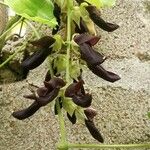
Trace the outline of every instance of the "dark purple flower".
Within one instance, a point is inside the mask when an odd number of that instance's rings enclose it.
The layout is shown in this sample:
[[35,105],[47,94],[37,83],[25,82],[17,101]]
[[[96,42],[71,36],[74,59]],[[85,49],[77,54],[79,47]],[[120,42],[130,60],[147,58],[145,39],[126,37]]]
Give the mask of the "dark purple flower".
[[103,143],[104,141],[104,140],[101,134],[97,128],[96,127],[93,121],[94,118],[97,114],[96,110],[95,110],[91,108],[88,108],[84,110],[85,116],[86,114],[87,119],[85,119],[85,124],[87,128],[92,136],[94,138],[100,142]]
[[31,116],[41,107],[46,105],[55,99],[57,96],[61,87],[65,86],[65,82],[62,79],[58,78],[52,78],[48,83],[47,81],[44,87],[42,87],[38,88],[36,92],[37,92],[37,94],[33,94],[35,93],[28,95],[23,96],[29,99],[33,99],[34,101],[28,108],[18,111],[17,111],[12,114],[15,118],[20,119],[20,120],[25,119]]
[[72,117],[67,111],[67,116],[71,123],[74,124],[76,123],[77,119],[75,114],[75,110],[73,114],[72,115]]
[[100,37],[94,36],[87,34],[81,34],[77,36],[74,39],[74,40],[80,47],[81,58],[87,62],[87,63],[92,65],[96,65],[100,64],[104,62],[105,58],[104,56],[93,49],[92,46],[93,46],[99,41]]
[[121,79],[118,75],[112,72],[108,71],[107,71],[100,65],[92,66],[94,65],[88,65],[88,68],[96,75],[102,78],[107,81],[112,82],[113,82],[117,81]]
[[75,22],[74,21],[75,27],[75,33],[80,33],[80,34],[84,33],[89,32],[89,31],[85,23],[81,17],[80,18],[80,25],[78,26],[79,25]]
[[92,108],[88,107],[90,108],[86,108],[84,111],[85,114],[88,119],[89,120],[93,120],[93,119],[97,114],[96,110]]
[[60,17],[61,13],[61,9],[56,2],[55,4],[54,2],[54,9],[53,13],[57,21],[58,25],[56,25],[56,26],[52,31],[52,35],[54,35],[58,32],[60,25],[61,21]]
[[85,43],[91,45],[89,46],[94,46],[100,39],[100,37],[98,36],[94,36],[87,33],[83,33],[83,34],[78,35],[74,37],[74,41],[79,45],[81,45]]
[[80,82],[73,83],[67,87],[66,91],[65,92],[65,96],[67,97],[71,97],[73,101],[76,105],[78,105],[82,107],[89,107],[91,104],[92,100],[92,96],[90,94],[86,93],[85,93],[83,85],[83,82],[84,84],[83,80],[78,81]]
[[102,64],[106,59],[105,57],[98,52],[93,49],[92,46],[96,44],[98,42],[98,38],[94,36],[92,36],[88,34],[83,34],[76,36],[74,39],[76,43],[80,46],[80,50],[81,58],[86,61],[88,67],[93,73],[102,78],[110,82],[114,82],[120,79],[121,78],[117,75],[109,71],[107,71],[99,64]]
[[89,16],[95,24],[101,28],[106,31],[111,32],[119,28],[120,27],[116,24],[114,24],[106,22],[100,17],[101,15],[100,11],[94,6],[90,5],[86,7],[87,12],[88,10]]
[[48,70],[45,76],[45,80],[43,80],[47,82],[50,81],[51,79],[50,71]]
[[93,121],[91,120],[86,120],[85,118],[85,124],[86,126],[93,138],[102,143],[104,142],[104,140],[101,134],[97,128],[96,127]]
[[[63,106],[62,101],[62,98],[60,97],[58,98],[60,110]],[[57,106],[56,107],[56,103],[55,101],[54,110],[55,115],[58,115]]]
[[80,47],[81,59],[85,60],[88,64],[95,65],[97,65],[103,63],[105,61],[105,57],[93,49],[89,44],[84,43],[80,45]]
[[41,106],[39,105],[40,104],[35,101],[27,108],[19,111],[13,112],[12,116],[13,114],[13,118],[14,117],[20,120],[26,119],[27,118],[33,115]]
[[36,41],[31,42],[31,44],[38,47],[38,50],[22,62],[21,67],[26,68],[24,69],[30,70],[34,69],[43,63],[44,61],[51,52],[52,50],[52,48],[48,48],[55,42],[55,39],[49,36],[46,36]]

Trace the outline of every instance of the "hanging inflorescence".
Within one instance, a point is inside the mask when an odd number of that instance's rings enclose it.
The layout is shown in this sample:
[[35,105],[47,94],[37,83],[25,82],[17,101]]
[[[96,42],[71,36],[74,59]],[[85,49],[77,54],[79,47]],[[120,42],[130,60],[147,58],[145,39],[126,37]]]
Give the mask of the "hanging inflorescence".
[[[109,23],[105,21],[101,18],[100,11],[94,6],[81,0],[75,0],[78,4],[71,10],[75,16],[75,13],[80,14],[77,18],[72,17],[71,23],[72,25],[72,41],[70,41],[71,46],[69,62],[69,66],[68,66],[66,61],[67,57],[66,52],[66,48],[68,43],[66,41],[66,37],[63,38],[59,33],[62,29],[66,23],[67,16],[65,16],[63,8],[58,3],[54,3],[54,16],[56,17],[58,24],[52,31],[52,36],[45,36],[38,40],[29,42],[38,49],[30,56],[22,62],[21,67],[28,71],[34,69],[43,63],[46,58],[49,57],[51,61],[49,61],[50,66],[51,66],[46,75],[45,78],[43,87],[39,87],[29,95],[24,95],[25,98],[33,100],[33,103],[27,108],[17,111],[12,114],[15,118],[22,120],[27,118],[31,116],[42,107],[48,104],[53,101],[55,101],[54,107],[54,111],[57,116],[58,112],[56,102],[58,100],[60,109],[64,109],[66,112],[68,118],[72,124],[76,123],[78,119],[82,119],[90,133],[94,138],[100,142],[104,141],[101,134],[94,124],[93,119],[97,114],[95,110],[91,107],[92,99],[92,95],[86,92],[84,88],[84,81],[82,77],[83,70],[81,66],[85,65],[96,75],[109,82],[114,82],[120,79],[118,75],[112,72],[108,71],[102,67],[102,63],[106,60],[106,57],[96,51],[93,47],[99,40],[101,36],[96,36],[93,29],[94,22],[97,26],[106,31],[111,32],[117,29],[119,26],[115,24]],[[69,80],[66,80],[66,67],[70,67],[69,68]]]

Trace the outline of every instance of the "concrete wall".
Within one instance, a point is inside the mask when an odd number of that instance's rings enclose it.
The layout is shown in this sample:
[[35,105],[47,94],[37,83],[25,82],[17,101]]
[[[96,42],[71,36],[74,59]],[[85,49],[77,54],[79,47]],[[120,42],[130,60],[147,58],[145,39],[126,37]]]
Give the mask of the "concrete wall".
[[[0,34],[2,32],[5,27],[6,24],[8,19],[7,10],[5,6],[2,6],[0,3]],[[4,1],[2,0],[0,0],[0,1]]]
[[[147,116],[147,112],[150,111],[150,44],[150,23],[149,25],[150,14],[149,9],[150,1],[136,0],[118,0],[117,5],[112,9],[102,10],[103,17],[112,22],[120,24],[120,29],[119,29],[113,33],[107,33],[98,29],[98,32],[102,37],[97,48],[110,58],[103,64],[106,68],[117,73],[121,76],[121,80],[113,84],[106,82],[92,74],[89,70],[85,70],[84,75],[84,79],[86,83],[86,86],[93,95],[93,107],[98,110],[98,114],[95,119],[96,125],[101,131],[105,139],[105,143],[135,143],[150,142],[150,121]],[[24,121],[18,121],[11,116],[11,112],[19,108],[27,106],[29,102],[22,98],[25,92],[29,93],[27,81],[34,84],[41,85],[46,70],[47,69],[43,66],[31,72],[27,80],[22,82],[1,85],[2,91],[0,91],[0,149],[5,150],[51,150],[55,149],[54,145],[58,140],[58,134],[59,130],[57,125],[57,121],[49,106],[43,108],[31,118]],[[78,123],[77,125],[72,126],[70,122],[66,121],[66,124],[68,132],[68,137],[69,141],[76,141],[76,143],[80,142],[97,143],[90,135],[82,124]]]

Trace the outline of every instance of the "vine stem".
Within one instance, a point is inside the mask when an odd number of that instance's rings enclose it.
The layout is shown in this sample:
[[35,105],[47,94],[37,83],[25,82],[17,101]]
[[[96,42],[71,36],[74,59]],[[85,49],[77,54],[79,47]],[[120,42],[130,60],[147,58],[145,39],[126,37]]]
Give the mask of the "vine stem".
[[37,30],[29,21],[25,20],[24,22],[32,29],[38,39],[40,39],[40,36]]
[[24,22],[24,18],[21,23],[19,34],[19,37],[21,37],[21,34]]
[[133,148],[150,148],[150,143],[146,143],[148,144],[124,144],[112,145],[111,144],[109,145],[100,144],[102,145],[98,144],[100,145],[96,144],[68,144],[68,147],[71,148],[128,148],[126,149]]
[[[71,43],[70,45],[71,41],[71,34],[72,36],[71,31],[71,11],[73,6],[73,2],[74,1],[70,0],[65,1],[67,2],[67,37],[66,41],[67,45],[66,63],[66,82],[69,82],[70,80],[70,57]],[[60,143],[57,146],[57,148],[61,150],[68,150],[68,144],[66,131],[64,119],[61,109],[60,110],[59,100],[57,99],[56,105],[58,113],[59,123],[60,127],[61,139]]]
[[7,30],[0,36],[0,40],[4,38],[8,33],[9,32],[19,24],[24,18],[22,17],[15,23]]
[[63,150],[67,149],[68,145],[66,133],[65,125],[64,118],[62,112],[60,108],[59,101],[59,99],[57,99],[56,102],[56,106],[58,114],[59,122],[61,136],[61,140],[57,147],[58,149],[62,149]]
[[1,1],[0,0],[0,4],[4,6],[8,7],[8,5]]
[[15,51],[15,53],[8,57],[10,58],[6,59],[6,61],[4,61],[1,65],[0,63],[0,68],[4,67],[6,64],[16,56],[18,52],[22,51],[26,46],[27,43],[25,42],[19,49]]
[[70,57],[71,43],[70,45],[71,39],[71,10],[73,6],[73,1],[71,0],[67,0],[67,56],[66,71],[66,81],[69,82],[70,78],[70,66],[69,68],[70,64]]

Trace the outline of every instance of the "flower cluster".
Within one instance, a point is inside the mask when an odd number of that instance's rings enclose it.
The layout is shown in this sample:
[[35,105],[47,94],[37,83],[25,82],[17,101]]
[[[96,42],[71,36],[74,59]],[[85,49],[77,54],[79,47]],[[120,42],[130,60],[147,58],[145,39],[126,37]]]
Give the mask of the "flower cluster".
[[[69,57],[69,66],[67,61],[66,63],[66,51],[64,51],[64,46],[66,49],[67,42],[58,42],[56,37],[45,36],[40,39],[35,41],[29,42],[34,46],[36,46],[36,51],[30,56],[22,62],[21,67],[29,71],[30,70],[34,69],[43,63],[45,59],[49,56],[52,58],[51,67],[51,75],[49,69],[45,78],[43,87],[38,87],[36,91],[29,95],[24,95],[25,98],[33,100],[33,103],[29,107],[22,110],[17,111],[12,114],[15,118],[22,120],[27,118],[31,116],[42,107],[57,99],[59,103],[60,109],[66,110],[67,116],[71,123],[75,124],[79,118],[78,119],[77,111],[83,110],[79,113],[82,114],[82,119],[90,133],[96,140],[100,142],[105,142],[101,134],[94,124],[93,120],[96,115],[97,114],[95,110],[91,108],[92,99],[92,95],[86,92],[84,88],[84,81],[82,78],[82,74],[81,63],[78,68],[76,62],[78,56],[74,58],[74,56],[71,50],[70,54],[73,58]],[[100,39],[100,36],[91,35],[88,27],[83,17],[81,15],[79,24],[73,20],[72,21],[75,26],[74,30],[76,34],[73,39],[77,43],[79,47],[80,55],[82,60],[86,62],[87,66],[93,73],[107,81],[114,82],[121,78],[116,74],[106,70],[100,65],[107,59],[102,54],[96,51],[93,47]],[[85,9],[89,15],[89,18],[99,27],[106,31],[111,32],[117,29],[119,26],[115,24],[109,23],[103,20],[100,16],[100,11],[94,6],[88,3],[88,6],[85,6]],[[58,21],[58,25],[52,30],[52,35],[55,35],[61,28],[61,15],[62,10],[57,3],[54,3],[54,15]],[[66,67],[69,67],[69,75],[69,80],[66,81],[64,75],[66,72]],[[54,109],[55,115],[59,115],[58,108],[55,102]],[[74,73],[76,77],[72,77],[70,71],[73,67],[75,68]],[[79,5],[85,0],[76,0]],[[53,48],[59,47],[59,50],[56,52]],[[53,50],[57,53],[54,57]],[[71,108],[71,114],[69,111]],[[60,39],[63,41],[63,38]],[[53,57],[50,55],[53,54]],[[71,64],[75,64],[74,66]],[[64,101],[68,101],[65,103]],[[69,108],[68,110],[65,108]],[[68,102],[71,101],[71,103]]]
[[47,105],[49,103],[55,99],[56,98],[57,98],[60,88],[64,87],[65,86],[65,82],[60,78],[52,78],[51,80],[47,82],[48,81],[44,81],[44,87],[41,87],[37,89],[37,91],[29,95],[26,95],[24,96],[25,98],[34,100],[34,101],[28,108],[18,111],[14,112],[12,115],[16,118],[20,120],[26,119],[27,118],[33,115],[37,110],[43,106]]

